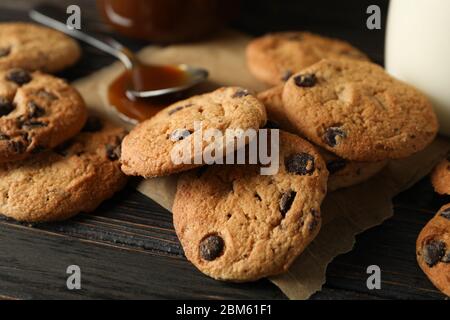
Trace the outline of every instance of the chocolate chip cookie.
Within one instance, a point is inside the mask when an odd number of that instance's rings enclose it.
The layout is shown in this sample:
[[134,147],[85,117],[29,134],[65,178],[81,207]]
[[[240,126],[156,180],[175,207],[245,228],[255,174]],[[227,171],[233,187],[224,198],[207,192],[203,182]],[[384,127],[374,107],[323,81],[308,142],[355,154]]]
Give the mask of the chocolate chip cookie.
[[[343,159],[328,151],[317,146],[319,152],[325,160],[329,172],[328,187],[328,191],[333,191],[355,185],[367,180],[383,169],[386,165],[387,161],[368,162],[352,161]],[[257,95],[258,99],[265,105],[268,118],[268,123],[275,123],[279,128],[295,134],[299,134],[297,129],[291,123],[286,115],[286,112],[283,106],[282,98],[283,84],[261,92]]]
[[265,83],[273,85],[286,81],[292,75],[324,58],[338,58],[358,60],[368,60],[366,55],[346,42],[341,40],[324,37],[307,32],[280,32],[266,35],[255,39],[249,43],[246,50],[247,64],[249,69],[254,76]]
[[312,145],[295,135],[280,131],[279,171],[274,175],[260,175],[260,165],[221,165],[207,166],[182,174],[179,180],[173,208],[173,215],[175,228],[187,258],[202,272],[215,279],[242,282],[255,280],[260,278],[285,272],[297,256],[301,254],[318,233],[321,224],[320,207],[325,194],[328,174],[323,159]]
[[75,135],[80,131],[86,121],[87,113],[83,99],[77,91],[63,80],[54,77],[40,72],[30,73],[22,69],[10,69],[6,71],[0,71],[0,163],[24,159],[45,149],[52,148]]
[[298,131],[304,136],[316,144],[345,159],[357,161],[376,161],[406,157],[426,147],[436,136],[438,125],[436,116],[428,99],[414,88],[393,78],[377,65],[367,62],[344,60],[323,60],[293,76],[284,85],[282,100],[286,114]]
[[103,201],[111,196],[126,184],[126,176],[121,172],[119,161],[121,140],[125,134],[124,130],[107,123],[103,123],[98,120],[88,121],[83,131],[72,139],[53,150],[44,151],[32,158],[16,162],[0,164],[0,213],[20,221],[37,222],[60,220],[66,219],[80,212],[89,212],[93,210]]
[[60,32],[44,27],[29,23],[17,23],[0,23],[0,70],[5,70],[13,68],[22,68],[30,71],[39,70],[52,73],[63,69],[75,63],[79,58],[81,54],[80,48],[76,41]]
[[450,297],[450,203],[441,208],[434,218],[430,220],[420,233],[416,243],[417,255],[417,260],[419,265],[423,271],[435,286],[445,294]]
[[431,175],[431,181],[435,191],[440,194],[445,195],[450,195],[450,155],[447,158],[443,160],[436,166]]
[[[209,93],[193,97],[176,103],[161,111],[152,118],[136,126],[125,138],[122,144],[122,169],[126,174],[150,177],[166,175],[182,171],[205,164],[203,156],[205,152],[216,149],[218,158],[235,150],[237,145],[233,139],[225,139],[227,132],[251,129],[256,130],[264,125],[266,121],[265,108],[256,98],[245,89],[237,87],[224,87]],[[222,136],[207,138],[203,135],[212,129]]]

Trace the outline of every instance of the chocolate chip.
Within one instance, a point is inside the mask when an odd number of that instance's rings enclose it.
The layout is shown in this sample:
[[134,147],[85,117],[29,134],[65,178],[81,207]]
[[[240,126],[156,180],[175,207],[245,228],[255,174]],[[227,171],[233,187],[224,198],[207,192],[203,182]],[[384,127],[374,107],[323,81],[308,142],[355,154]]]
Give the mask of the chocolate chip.
[[293,72],[291,70],[288,70],[284,71],[282,75],[281,80],[285,82],[293,75]]
[[0,50],[0,58],[3,57],[8,56],[10,54],[11,50],[11,48],[9,47],[1,47]]
[[114,161],[119,159],[121,154],[121,146],[119,145],[114,145],[108,144],[105,146],[106,152],[106,154],[109,160]]
[[280,212],[283,217],[283,219],[288,211],[289,211],[296,196],[296,192],[291,190],[282,195],[279,204],[279,208]]
[[446,208],[448,209],[443,210],[440,214],[441,218],[442,217],[450,220],[450,208]]
[[214,260],[220,256],[222,255],[224,247],[224,242],[222,238],[216,234],[212,234],[207,236],[201,241],[199,246],[200,256],[205,260],[210,261]]
[[317,80],[316,76],[313,74],[302,74],[295,76],[294,79],[295,84],[299,87],[312,87],[316,84]]
[[184,139],[193,133],[189,130],[185,129],[175,129],[170,135],[170,139],[172,142],[176,142]]
[[333,174],[344,169],[346,167],[347,163],[347,161],[343,159],[335,159],[337,160],[332,160],[328,161],[326,165],[328,170],[330,174]]
[[314,172],[315,168],[315,161],[314,157],[306,153],[300,153],[289,156],[285,160],[285,165],[287,172],[292,173],[299,175],[310,175]]
[[317,210],[313,209],[311,209],[310,214],[311,212],[312,220],[310,222],[308,226],[309,231],[312,231],[318,226],[320,218],[320,214]]
[[0,133],[0,140],[9,140],[10,138],[8,135]]
[[103,126],[102,122],[100,119],[100,118],[93,116],[89,116],[82,130],[84,132],[96,132],[101,130]]
[[329,146],[333,147],[337,146],[342,138],[346,138],[346,134],[341,128],[337,127],[331,127],[326,130],[323,138],[324,140]]
[[0,97],[0,117],[3,116],[7,115],[15,109],[13,108],[15,108],[13,103],[7,99],[3,97]]
[[424,246],[422,251],[424,260],[427,264],[429,267],[433,267],[436,263],[438,263],[440,259],[444,256],[446,248],[445,247],[445,243],[441,241],[437,240],[432,240],[427,243]]
[[43,116],[45,113],[45,109],[41,107],[36,103],[33,101],[29,101],[27,105],[30,119],[31,118],[37,118]]
[[239,89],[230,97],[235,98],[239,98],[249,95],[249,94],[248,90],[244,89]]
[[19,124],[20,128],[27,130],[31,130],[33,129],[47,127],[48,124],[44,122],[33,120],[27,120]]
[[6,75],[6,79],[10,81],[12,81],[19,85],[22,85],[27,83],[31,81],[31,76],[29,72],[25,70],[17,68],[18,69],[13,69],[9,71]]
[[24,142],[19,140],[19,141],[14,140],[10,140],[9,142],[9,146],[10,150],[11,150],[15,153],[22,153],[26,150],[26,146]]

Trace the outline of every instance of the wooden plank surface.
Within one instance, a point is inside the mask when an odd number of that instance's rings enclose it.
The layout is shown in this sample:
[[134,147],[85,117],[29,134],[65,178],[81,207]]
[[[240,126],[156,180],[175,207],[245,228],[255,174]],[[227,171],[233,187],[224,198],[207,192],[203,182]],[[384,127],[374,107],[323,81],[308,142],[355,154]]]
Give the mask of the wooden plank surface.
[[[66,222],[31,226],[0,217],[0,299],[65,298],[71,299],[90,298],[94,299],[111,298],[182,298],[215,299],[237,298],[256,299],[285,299],[284,295],[267,280],[246,284],[232,284],[215,281],[201,274],[186,260],[174,231],[170,213],[134,190],[135,178],[126,188],[112,199],[105,202],[93,214],[81,214]],[[395,199],[395,216],[380,226],[372,229],[359,236],[354,250],[335,259],[327,269],[327,282],[322,291],[314,295],[311,299],[444,299],[443,295],[436,290],[420,270],[415,261],[415,241],[419,231],[441,205],[450,202],[449,198],[441,198],[434,194],[428,180],[424,180]],[[368,39],[360,29],[348,27],[337,28],[309,22],[311,29],[350,40],[369,53],[374,60],[382,63],[383,43],[383,33],[377,33]],[[112,62],[112,59],[91,48],[83,46],[84,54],[82,61],[74,67],[62,73],[62,77],[74,80]],[[26,20],[26,10],[34,1],[17,1],[3,0],[0,4],[0,21]],[[98,32],[107,32],[96,16],[92,0],[78,1],[57,1],[57,3],[78,3],[82,9],[84,26]],[[242,19],[235,23],[239,28],[257,34],[269,30],[291,27],[293,22],[282,25],[279,20],[267,25],[258,25],[249,19]],[[69,291],[66,287],[66,267],[73,264],[79,265],[82,272],[82,291]],[[382,271],[382,290],[369,291],[366,286],[366,267],[372,264],[379,265]],[[136,50],[145,44],[115,37]]]

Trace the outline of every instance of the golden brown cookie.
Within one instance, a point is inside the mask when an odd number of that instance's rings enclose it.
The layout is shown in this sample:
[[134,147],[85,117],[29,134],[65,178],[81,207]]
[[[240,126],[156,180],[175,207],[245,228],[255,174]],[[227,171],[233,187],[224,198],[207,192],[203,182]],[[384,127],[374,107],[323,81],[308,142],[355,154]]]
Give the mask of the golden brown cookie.
[[443,160],[436,166],[431,175],[431,181],[435,191],[440,194],[445,195],[450,195],[450,165],[449,156]]
[[436,287],[449,297],[450,295],[450,203],[441,208],[434,218],[430,220],[420,233],[416,243],[417,255],[417,260],[420,267],[427,276]]
[[[382,170],[386,165],[388,161],[366,162],[352,161],[343,159],[324,149],[316,146],[326,163],[329,172],[328,187],[329,192],[355,185],[367,180]],[[286,115],[282,100],[283,84],[261,92],[257,95],[258,99],[265,105],[268,118],[268,123],[274,122],[279,128],[295,134],[299,134],[294,125],[292,125]]]
[[357,161],[376,161],[406,157],[426,147],[435,138],[438,128],[438,122],[430,102],[424,95],[414,88],[391,77],[380,67],[372,63],[347,60],[323,60],[291,77],[284,86],[282,100],[287,116],[299,132],[314,143],[345,159]]
[[79,58],[81,54],[80,48],[76,41],[60,32],[41,26],[29,23],[14,22],[16,23],[0,23],[0,70],[5,70],[13,68],[22,68],[30,71],[39,70],[52,73],[63,69],[75,63]]
[[[256,130],[264,125],[266,121],[265,107],[245,89],[237,87],[224,87],[209,93],[193,97],[176,103],[166,108],[150,119],[136,126],[125,138],[122,144],[122,155],[121,159],[122,169],[127,175],[137,175],[145,177],[161,176],[187,170],[204,164],[203,153],[215,146],[219,153],[226,154],[235,150],[235,143],[228,145],[225,138],[226,131],[237,129],[243,130],[252,129]],[[215,129],[223,136],[215,140],[205,141],[203,134],[210,129]],[[187,155],[187,161],[177,163],[172,156],[177,155],[179,150],[185,150],[179,154]],[[194,160],[200,156],[199,162]],[[198,148],[194,145],[198,141]]]
[[123,129],[99,121],[90,119],[82,132],[75,137],[54,150],[45,151],[29,159],[0,165],[0,213],[19,221],[36,222],[50,221],[67,219],[80,212],[89,212],[94,210],[101,202],[110,197],[126,184],[126,176],[121,172],[119,162],[121,138],[126,134]]
[[276,175],[261,175],[259,165],[217,165],[204,167],[182,174],[179,180],[173,208],[173,215],[175,228],[187,258],[202,272],[215,279],[241,282],[255,280],[260,278],[285,272],[297,256],[301,254],[318,233],[321,224],[320,211],[321,202],[326,193],[327,173],[324,161],[313,146],[298,136],[280,131],[280,168]]
[[255,77],[268,84],[275,85],[284,82],[293,74],[325,58],[337,58],[361,60],[368,60],[366,55],[346,42],[341,40],[329,38],[307,32],[281,32],[270,34],[257,38],[250,42],[247,47],[246,54],[248,68]]
[[83,99],[76,89],[72,87],[63,80],[40,72],[30,73],[22,69],[10,69],[6,71],[0,71],[0,163],[24,159],[45,149],[52,148],[75,135],[80,131],[86,121],[87,111]]

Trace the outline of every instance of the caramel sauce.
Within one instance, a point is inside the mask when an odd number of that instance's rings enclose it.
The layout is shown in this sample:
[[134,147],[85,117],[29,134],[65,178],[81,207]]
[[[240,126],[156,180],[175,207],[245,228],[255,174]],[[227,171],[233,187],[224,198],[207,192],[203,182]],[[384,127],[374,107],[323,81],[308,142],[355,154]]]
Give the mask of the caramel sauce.
[[239,11],[239,0],[123,0],[97,0],[97,6],[105,21],[115,30],[126,36],[154,42],[165,43],[196,40],[206,35],[211,34],[222,26],[224,22],[238,15]]
[[139,91],[148,90],[153,90],[179,86],[185,84],[188,80],[186,74],[179,68],[172,66],[139,65],[132,70],[126,70],[115,79],[110,85],[108,91],[108,95],[109,103],[121,113],[127,117],[136,120],[140,122],[150,118],[162,109],[180,99],[180,95],[171,95],[159,97],[131,100],[126,94],[127,89],[132,88]]

